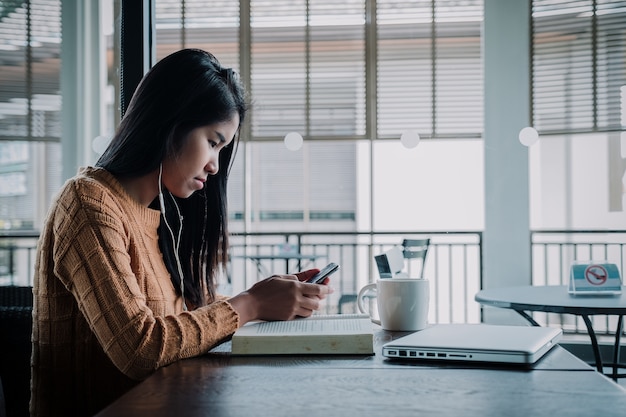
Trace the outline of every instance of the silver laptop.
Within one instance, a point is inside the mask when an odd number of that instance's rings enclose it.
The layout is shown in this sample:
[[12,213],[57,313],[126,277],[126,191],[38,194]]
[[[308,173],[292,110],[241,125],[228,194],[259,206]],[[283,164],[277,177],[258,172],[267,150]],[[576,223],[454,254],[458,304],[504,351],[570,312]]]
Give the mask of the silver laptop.
[[480,324],[438,324],[405,336],[384,344],[382,352],[384,357],[397,359],[439,361],[466,361],[523,364],[529,365],[534,363],[549,351],[560,339],[563,331],[558,328],[546,327]]

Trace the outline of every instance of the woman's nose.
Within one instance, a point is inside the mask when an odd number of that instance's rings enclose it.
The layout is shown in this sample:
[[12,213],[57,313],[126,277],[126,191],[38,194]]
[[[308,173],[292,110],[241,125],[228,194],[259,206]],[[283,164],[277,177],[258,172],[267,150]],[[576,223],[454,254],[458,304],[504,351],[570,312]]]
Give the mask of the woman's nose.
[[218,154],[216,154],[216,155],[209,159],[209,160],[205,168],[209,175],[215,175],[218,173],[219,169],[219,161]]

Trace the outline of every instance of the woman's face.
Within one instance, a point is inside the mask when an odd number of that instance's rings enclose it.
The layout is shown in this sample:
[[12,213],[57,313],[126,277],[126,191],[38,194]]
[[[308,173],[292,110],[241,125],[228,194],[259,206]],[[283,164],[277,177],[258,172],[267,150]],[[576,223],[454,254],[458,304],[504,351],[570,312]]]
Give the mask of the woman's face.
[[191,196],[194,192],[203,188],[209,175],[217,175],[219,168],[219,152],[233,141],[239,125],[239,116],[236,112],[231,119],[196,128],[190,131],[184,139],[180,152],[173,156],[166,157],[163,163],[162,181],[166,188],[176,197],[185,198]]

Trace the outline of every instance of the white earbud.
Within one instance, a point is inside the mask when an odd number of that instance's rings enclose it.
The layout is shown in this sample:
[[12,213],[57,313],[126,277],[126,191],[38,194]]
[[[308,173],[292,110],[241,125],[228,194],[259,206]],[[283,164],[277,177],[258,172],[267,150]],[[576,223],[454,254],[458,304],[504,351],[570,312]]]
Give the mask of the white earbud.
[[160,208],[161,213],[165,216],[165,209],[164,200],[162,192],[159,192],[159,196]]
[[165,217],[165,207],[163,195],[162,190],[162,164],[160,164],[159,169],[159,176],[158,180],[159,196],[158,194],[160,206],[160,210],[163,216]]

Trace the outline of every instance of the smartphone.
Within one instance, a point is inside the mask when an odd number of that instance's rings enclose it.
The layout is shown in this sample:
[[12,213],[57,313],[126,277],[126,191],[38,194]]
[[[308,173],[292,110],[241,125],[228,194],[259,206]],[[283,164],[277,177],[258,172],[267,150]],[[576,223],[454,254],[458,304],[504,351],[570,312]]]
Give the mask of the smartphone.
[[322,282],[328,276],[335,272],[339,269],[339,265],[332,262],[331,262],[319,272],[315,275],[307,280],[306,282],[309,283],[314,283],[318,284]]

